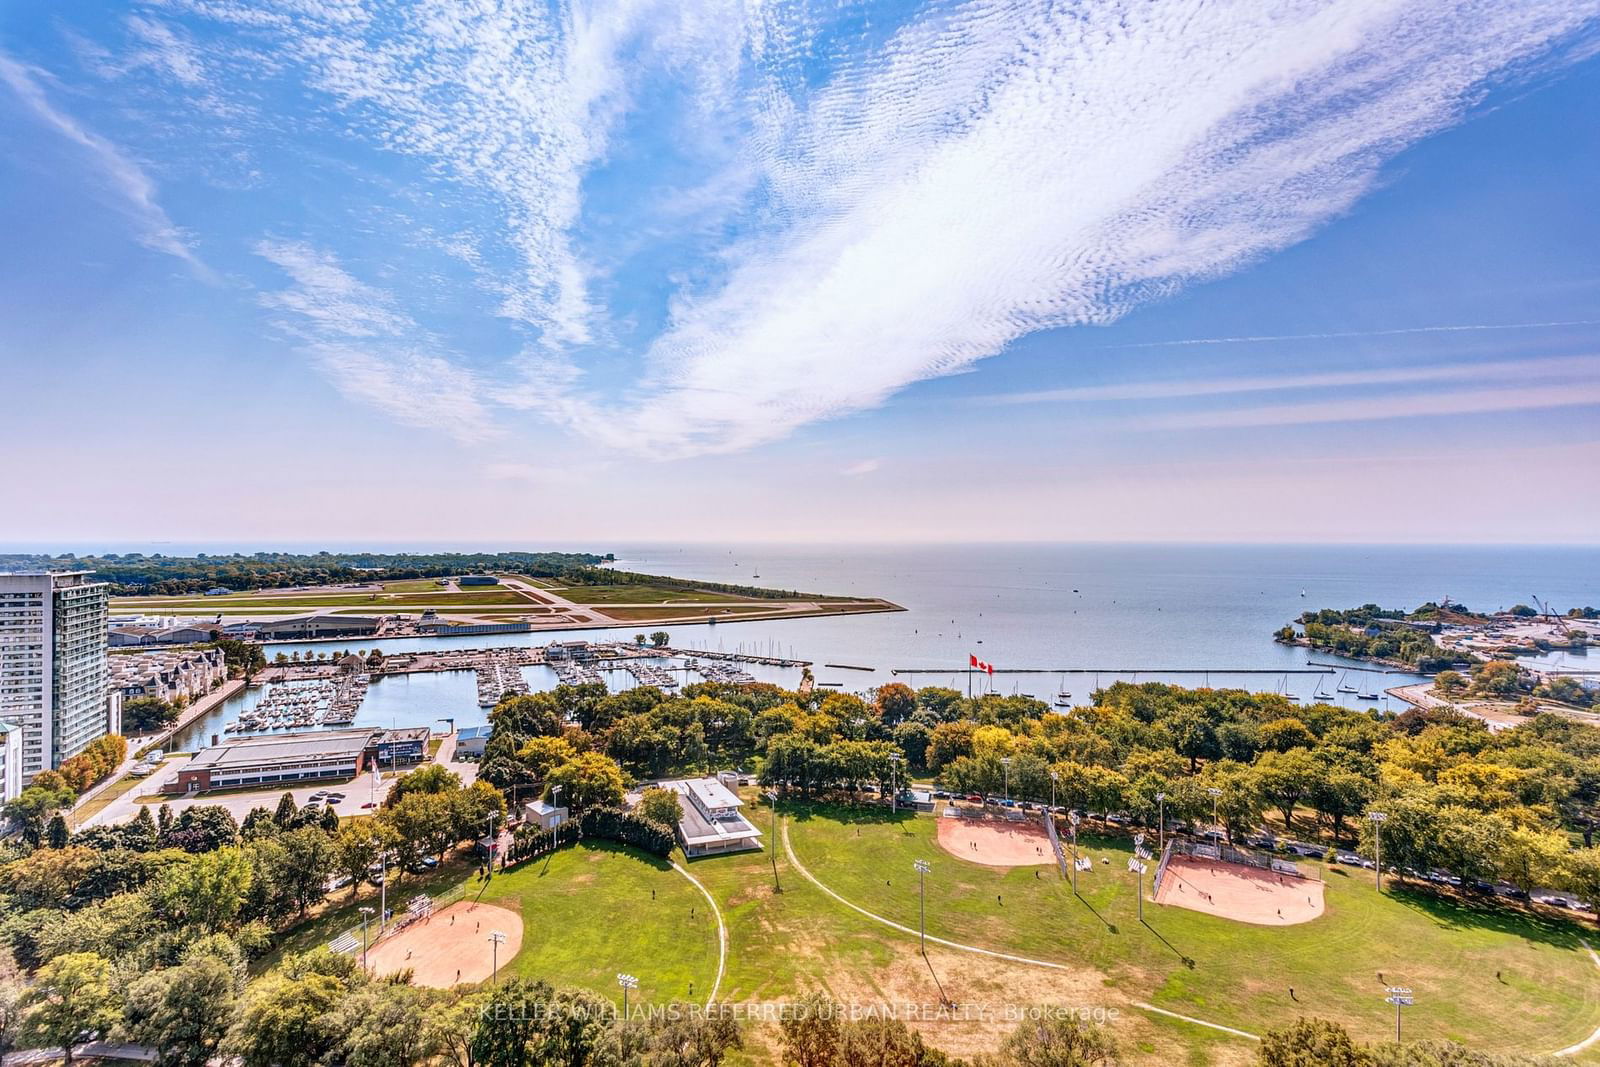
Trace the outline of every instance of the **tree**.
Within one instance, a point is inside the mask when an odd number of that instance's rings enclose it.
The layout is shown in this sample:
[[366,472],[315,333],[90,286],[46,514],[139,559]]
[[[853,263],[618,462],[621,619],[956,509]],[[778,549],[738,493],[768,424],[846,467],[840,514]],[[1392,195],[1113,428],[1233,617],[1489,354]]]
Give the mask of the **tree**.
[[175,966],[143,975],[131,984],[124,1007],[124,1027],[130,1040],[154,1048],[158,1067],[204,1067],[219,1049],[227,1033],[242,982],[228,961],[215,955],[197,954]]
[[554,794],[554,788],[561,787],[561,802],[577,813],[590,806],[619,806],[624,796],[624,781],[620,768],[615,761],[599,753],[585,752],[553,770],[548,777],[545,797],[549,800]]
[[351,881],[351,896],[355,896],[373,864],[377,863],[381,853],[395,846],[395,831],[384,819],[358,819],[342,825],[333,839],[334,867]]
[[175,723],[180,712],[172,704],[160,698],[145,696],[124,701],[122,708],[122,721],[124,729],[136,734],[148,733],[162,729]]
[[45,835],[45,843],[48,848],[57,849],[66,847],[70,839],[70,831],[63,815],[59,811],[51,819],[47,827]]
[[786,1061],[802,1067],[828,1067],[835,1062],[840,1045],[842,1024],[840,1007],[824,993],[816,992],[807,995],[789,1005],[780,1021],[781,1040]]
[[651,634],[651,643],[653,647],[660,648],[666,647],[669,643],[670,637],[669,633],[665,631],[656,631]]
[[1446,699],[1453,699],[1466,693],[1468,686],[1467,680],[1460,672],[1453,670],[1445,670],[1436,675],[1432,687],[1435,692]]
[[665,1011],[650,1014],[643,1039],[644,1051],[643,1062],[651,1067],[718,1067],[728,1052],[743,1047],[740,1025],[735,1016],[722,1005],[709,1005],[703,1011],[700,1006],[673,1002]]
[[1267,1031],[1262,1038],[1257,1057],[1259,1067],[1372,1067],[1372,1059],[1366,1048],[1356,1043],[1341,1025],[1327,1020],[1301,1018],[1289,1026]]
[[1481,664],[1474,668],[1472,689],[1476,692],[1488,696],[1507,697],[1513,696],[1518,692],[1520,681],[1520,669],[1517,664],[1511,661],[1493,661]]
[[341,1036],[334,1012],[347,988],[339,976],[314,971],[297,975],[284,971],[269,974],[249,987],[223,1046],[239,1057],[244,1067],[312,1067],[335,1053]]
[[1266,801],[1277,807],[1283,816],[1286,830],[1292,832],[1292,821],[1294,809],[1303,797],[1312,792],[1321,776],[1321,769],[1306,748],[1295,748],[1284,752],[1270,751],[1262,754],[1254,765],[1256,783]]
[[862,1019],[845,1022],[840,1028],[838,1052],[833,1062],[839,1067],[920,1067],[928,1053],[921,1036],[908,1028],[903,1021],[874,1014]]
[[1046,1014],[1042,1019],[1022,1023],[1001,1045],[998,1056],[994,1058],[979,1057],[978,1067],[1113,1067],[1117,1062],[1115,1042],[1099,1028],[1088,1022]]
[[166,866],[153,888],[153,898],[158,910],[174,922],[189,925],[206,932],[222,931],[232,925],[239,915],[252,883],[252,867],[248,856],[238,847],[228,847],[212,852],[188,857],[186,861]]
[[449,793],[462,789],[461,777],[442,764],[431,763],[401,776],[395,780],[384,802],[384,807],[391,807],[410,795]]
[[219,805],[196,805],[183,810],[162,833],[163,847],[176,847],[192,853],[208,852],[237,842],[239,829],[238,824],[229,810]]
[[887,725],[893,726],[911,717],[917,709],[917,696],[910,687],[902,683],[894,682],[879,687],[874,694],[874,706],[880,720]]
[[291,792],[285,791],[281,797],[273,817],[274,823],[281,829],[287,830],[293,828],[298,821],[299,809]]
[[119,1018],[118,1001],[110,985],[110,966],[106,960],[93,952],[75,952],[56,957],[39,969],[34,982],[18,1000],[22,1011],[21,1030],[23,1039],[43,1046],[61,1048],[65,1065],[73,1063],[73,1046],[86,1034],[102,1034],[115,1025]]
[[278,904],[275,913],[297,912],[303,919],[310,906],[325,896],[327,880],[334,868],[336,852],[326,833],[319,827],[308,826],[284,832],[258,846],[255,877],[266,882],[268,896]]
[[261,645],[234,639],[220,639],[209,642],[212,646],[222,650],[226,667],[231,675],[241,676],[248,682],[253,675],[266,667],[266,657]]
[[[3,807],[5,819],[19,827],[25,841],[37,846],[43,838],[47,823],[56,812],[71,805],[76,798],[74,791],[53,772],[41,772],[35,776],[34,782]],[[52,775],[56,783],[39,781],[48,775]]]
[[656,821],[670,828],[676,827],[682,817],[682,808],[679,795],[673,790],[652,786],[644,791],[636,810],[640,816]]
[[422,990],[406,984],[380,983],[356,991],[342,1000],[334,1017],[334,1024],[342,1036],[337,1063],[342,1067],[408,1067],[430,1061],[441,1048],[434,1030],[427,1025],[428,998]]

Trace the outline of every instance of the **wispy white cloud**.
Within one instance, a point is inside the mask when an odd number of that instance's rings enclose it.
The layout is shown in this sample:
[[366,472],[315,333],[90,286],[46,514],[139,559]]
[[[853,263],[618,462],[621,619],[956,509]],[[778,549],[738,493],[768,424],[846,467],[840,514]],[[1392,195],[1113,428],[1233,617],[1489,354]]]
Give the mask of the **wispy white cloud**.
[[1107,348],[1142,348],[1284,342],[1308,340],[1326,340],[1387,337],[1441,333],[1463,333],[1529,330],[1597,326],[1600,320],[1581,319],[1522,323],[1437,325],[1420,327],[1275,335],[1252,335],[1137,342],[1105,346]]
[[998,405],[1175,399],[1261,392],[1411,384],[1445,381],[1476,380],[1529,381],[1552,377],[1574,377],[1581,381],[1600,378],[1600,356],[1578,356],[1382,367],[1298,374],[1176,379],[1138,382],[1123,382],[1003,394],[981,398],[986,403]]
[[1145,428],[1175,430],[1309,425],[1340,422],[1356,422],[1494,413],[1600,405],[1600,382],[1588,381],[1523,387],[1470,389],[1251,407],[1239,409],[1149,416],[1138,423]]
[[117,204],[132,222],[136,238],[144,247],[181,259],[200,279],[215,281],[213,273],[193,252],[187,235],[174,224],[159,202],[156,184],[140,165],[109,140],[92,131],[50,101],[35,71],[0,53],[0,79],[36,119],[85,151],[100,177],[117,197]]
[[844,468],[840,473],[848,477],[858,477],[877,472],[881,467],[881,460],[874,458],[869,458],[852,464]]
[[[877,51],[846,63],[822,89],[811,92],[784,62],[781,33],[754,125],[770,197],[768,226],[728,247],[726,282],[710,293],[684,295],[650,351],[641,395],[628,408],[579,398],[561,406],[573,426],[610,445],[674,454],[736,450],[774,440],[807,423],[872,408],[913,382],[966,368],[1032,330],[1112,320],[1140,302],[1230,271],[1301,239],[1346,210],[1376,183],[1383,164],[1406,146],[1459,120],[1498,72],[1538,57],[1597,13],[1594,1],[1540,0],[1510,5],[1488,2],[1205,3],[1177,0],[1138,5],[1010,5],[978,1],[936,6]],[[788,41],[806,39],[803,25],[789,27]]]
[[259,301],[278,314],[278,327],[299,341],[301,349],[340,392],[409,425],[440,430],[464,442],[481,441],[498,433],[483,399],[485,386],[476,373],[437,350],[437,340],[396,306],[390,295],[351,276],[331,253],[297,241],[263,240],[256,245],[256,253],[282,270],[293,283],[287,289],[263,291]]

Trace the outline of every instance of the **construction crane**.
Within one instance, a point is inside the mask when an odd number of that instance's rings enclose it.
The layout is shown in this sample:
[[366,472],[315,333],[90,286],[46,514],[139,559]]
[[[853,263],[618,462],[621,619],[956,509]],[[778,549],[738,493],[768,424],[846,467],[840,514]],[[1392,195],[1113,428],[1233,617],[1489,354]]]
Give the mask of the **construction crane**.
[[1569,636],[1569,627],[1564,619],[1556,615],[1547,602],[1540,599],[1536,594],[1532,598],[1535,606],[1543,615],[1545,619],[1549,622],[1564,636]]

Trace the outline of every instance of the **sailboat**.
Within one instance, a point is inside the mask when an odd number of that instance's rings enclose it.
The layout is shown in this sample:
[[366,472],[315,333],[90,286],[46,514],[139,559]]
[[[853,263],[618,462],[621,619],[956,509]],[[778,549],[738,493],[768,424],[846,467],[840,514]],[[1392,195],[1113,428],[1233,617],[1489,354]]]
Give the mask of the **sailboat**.
[[1288,700],[1296,702],[1300,699],[1298,695],[1293,693],[1289,689],[1289,676],[1286,674],[1283,679],[1282,695]]
[[1344,672],[1337,687],[1337,692],[1352,694],[1359,693],[1356,687],[1349,685],[1347,680],[1348,672]]
[[1366,688],[1367,684],[1364,680],[1362,690],[1358,695],[1358,700],[1372,701],[1376,701],[1380,699],[1381,695],[1375,687],[1371,689]]
[[1324,687],[1325,683],[1320,677],[1317,683],[1315,694],[1315,699],[1322,701],[1330,700],[1334,699],[1334,694],[1326,691]]

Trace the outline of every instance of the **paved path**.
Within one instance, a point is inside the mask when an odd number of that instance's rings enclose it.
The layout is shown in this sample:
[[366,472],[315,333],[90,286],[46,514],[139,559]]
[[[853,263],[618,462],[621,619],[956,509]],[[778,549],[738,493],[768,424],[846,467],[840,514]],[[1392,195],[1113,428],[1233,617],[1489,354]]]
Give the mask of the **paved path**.
[[724,975],[728,943],[727,930],[720,910],[714,898],[703,884],[678,863],[674,862],[671,865],[702,893],[711,908],[717,923],[719,942],[719,963],[714,982],[706,1001],[708,1007],[715,1002]]
[[[96,1057],[146,1062],[155,1061],[156,1051],[139,1045],[95,1041],[74,1046],[74,1060]],[[18,1067],[22,1065],[55,1063],[60,1061],[60,1048],[22,1050],[6,1053],[0,1061],[7,1067]]]
[[[1582,1041],[1550,1054],[1556,1057],[1575,1056],[1600,1042],[1600,1028],[1599,1027]],[[1598,968],[1600,968],[1600,954],[1597,954],[1587,941],[1580,938],[1580,941]]]
[[1241,1030],[1160,1008],[1142,1001],[1133,1001],[1133,1005],[1138,1008],[1192,1024],[1216,1030],[1250,1040],[1259,1042],[1261,1038],[1257,1035]]

